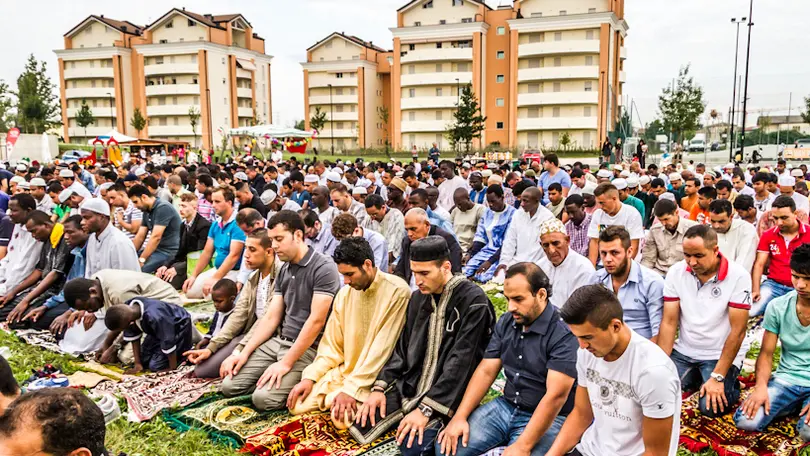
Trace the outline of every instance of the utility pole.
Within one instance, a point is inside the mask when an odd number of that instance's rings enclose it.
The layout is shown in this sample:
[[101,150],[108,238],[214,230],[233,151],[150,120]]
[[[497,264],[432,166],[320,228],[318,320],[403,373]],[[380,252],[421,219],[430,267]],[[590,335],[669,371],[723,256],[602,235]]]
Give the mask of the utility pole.
[[789,99],[789,104],[788,115],[786,120],[787,126],[787,130],[788,142],[790,139],[790,133],[791,129],[790,124],[790,119],[792,108],[792,92],[790,92]]
[[751,37],[753,24],[752,20],[753,8],[753,0],[750,0],[748,30],[748,38],[746,56],[745,87],[744,86],[743,102],[742,123],[741,127],[742,131],[741,138],[742,155],[744,155],[745,139],[745,130],[747,114],[746,110],[747,108],[749,79],[750,59]]
[[[740,24],[746,21],[748,19],[744,17],[738,21],[735,17],[731,19],[731,22],[737,26],[736,34],[735,49],[734,71],[733,88],[732,107],[734,106],[736,101],[737,85],[738,53],[739,47],[739,36]],[[734,111],[732,110],[730,120],[730,134],[733,139],[734,133]],[[730,161],[733,161],[734,151],[732,147],[729,147]]]

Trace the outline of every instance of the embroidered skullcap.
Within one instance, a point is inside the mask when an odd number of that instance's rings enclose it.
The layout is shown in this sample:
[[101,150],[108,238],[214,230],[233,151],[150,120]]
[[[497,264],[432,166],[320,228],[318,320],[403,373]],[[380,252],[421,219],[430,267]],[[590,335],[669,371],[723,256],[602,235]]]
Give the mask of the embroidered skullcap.
[[547,234],[557,233],[561,233],[567,235],[567,233],[563,222],[555,218],[545,220],[541,223],[539,229],[539,233],[540,237],[541,237]]

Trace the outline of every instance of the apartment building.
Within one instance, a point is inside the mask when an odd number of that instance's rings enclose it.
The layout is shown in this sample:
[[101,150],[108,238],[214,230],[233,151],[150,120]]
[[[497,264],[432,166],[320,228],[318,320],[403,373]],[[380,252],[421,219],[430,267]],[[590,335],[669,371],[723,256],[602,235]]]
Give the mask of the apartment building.
[[390,66],[391,52],[374,45],[357,37],[335,32],[318,42],[307,50],[307,61],[303,63],[304,73],[306,128],[311,129],[310,119],[319,111],[325,114],[326,122],[314,143],[314,147],[325,150],[351,150],[361,148],[382,148],[390,135],[390,114],[387,122],[383,109],[389,109],[389,103],[383,101],[390,98]]
[[397,27],[392,28],[393,52],[390,57],[390,99],[384,96],[382,103],[390,108],[392,146],[399,149],[426,148],[435,143],[441,148],[448,148],[445,132],[453,122],[461,87],[470,84],[487,121],[481,139],[473,142],[476,147],[493,143],[520,149],[557,146],[565,133],[573,146],[596,148],[616,122],[624,82],[625,39],[628,27],[624,19],[624,0],[515,0],[511,6],[492,8],[480,0],[413,0],[397,10]]
[[[271,56],[265,54],[265,43],[242,14],[214,15],[193,13],[184,9],[173,9],[145,27],[100,16],[90,16],[64,35],[65,49],[54,51],[59,58],[60,86],[65,141],[81,142],[107,132],[112,128],[127,135],[144,139],[180,140],[208,149],[221,143],[223,129],[272,121]],[[77,125],[76,116],[84,100],[90,107],[97,122],[85,130]],[[130,123],[136,107],[147,120],[147,125],[139,133]],[[192,128],[192,119],[198,115],[196,126]]]

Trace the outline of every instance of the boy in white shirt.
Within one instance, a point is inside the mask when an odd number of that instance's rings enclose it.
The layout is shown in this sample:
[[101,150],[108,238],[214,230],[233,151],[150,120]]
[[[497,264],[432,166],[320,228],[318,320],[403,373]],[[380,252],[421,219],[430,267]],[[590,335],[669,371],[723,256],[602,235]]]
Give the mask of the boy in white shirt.
[[594,193],[600,208],[593,213],[588,231],[589,245],[589,258],[594,267],[599,260],[598,243],[599,235],[604,228],[608,226],[616,225],[625,227],[630,234],[632,251],[635,256],[639,251],[639,241],[645,236],[641,216],[636,209],[621,202],[617,188],[608,182],[598,185]]

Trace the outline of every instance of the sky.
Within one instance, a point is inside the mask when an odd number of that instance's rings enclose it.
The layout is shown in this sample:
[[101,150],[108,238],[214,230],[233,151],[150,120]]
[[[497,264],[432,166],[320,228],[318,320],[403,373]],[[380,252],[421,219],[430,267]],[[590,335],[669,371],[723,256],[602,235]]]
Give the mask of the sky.
[[[52,50],[63,48],[63,35],[89,15],[94,14],[144,25],[156,20],[173,6],[204,14],[241,13],[250,21],[257,33],[266,39],[266,53],[273,56],[272,71],[273,108],[275,123],[288,126],[304,117],[303,73],[300,63],[306,60],[306,49],[335,30],[355,35],[388,49],[393,45],[390,27],[396,26],[396,10],[408,0],[231,0],[227,2],[199,0],[176,3],[152,0],[121,2],[34,0],[34,3],[11,1],[3,5],[5,21],[0,30],[0,79],[14,86],[29,54],[47,62],[50,77],[58,85],[57,59]],[[731,105],[736,27],[730,18],[748,16],[749,0],[626,0],[625,17],[628,24],[625,96],[634,103],[634,124],[641,125],[656,119],[658,94],[677,76],[680,67],[689,65],[696,82],[703,87],[707,110],[717,109],[724,121]],[[759,114],[787,114],[791,91],[793,115],[805,96],[810,96],[810,59],[805,57],[810,41],[806,34],[806,18],[810,16],[810,0],[755,0],[751,50],[748,112],[751,126]],[[747,26],[740,27],[739,74],[744,74]],[[486,0],[491,7],[508,4],[509,0]]]

